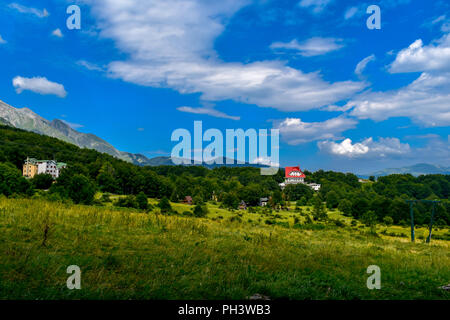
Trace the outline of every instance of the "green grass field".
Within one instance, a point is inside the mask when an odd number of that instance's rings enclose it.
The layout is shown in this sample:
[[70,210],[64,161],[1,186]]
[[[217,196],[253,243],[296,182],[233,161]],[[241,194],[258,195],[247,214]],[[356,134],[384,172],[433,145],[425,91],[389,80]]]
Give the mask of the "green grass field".
[[[414,244],[409,242],[409,228],[377,226],[377,237],[361,225],[351,226],[351,218],[345,217],[335,210],[328,215],[345,223],[340,227],[325,223],[310,225],[303,224],[304,217],[293,211],[275,212],[270,216],[245,212],[231,212],[209,203],[209,217],[200,219],[178,215],[167,216],[111,207],[81,206],[40,200],[8,199],[2,197],[0,201],[0,299],[243,299],[257,293],[278,299],[450,299],[450,294],[437,287],[450,284],[450,241],[444,240],[449,234],[449,229],[436,230],[431,244],[425,244],[420,236],[425,234],[425,228],[417,229],[418,241]],[[82,272],[82,290],[69,290],[66,286],[67,275],[66,268],[70,265],[78,265]],[[366,285],[367,275],[366,270],[369,265],[378,265],[381,269],[381,290],[369,290]],[[191,208],[186,205],[173,203],[173,208],[181,213]],[[279,224],[267,225],[267,219],[274,220]],[[301,222],[294,228],[294,216]]]

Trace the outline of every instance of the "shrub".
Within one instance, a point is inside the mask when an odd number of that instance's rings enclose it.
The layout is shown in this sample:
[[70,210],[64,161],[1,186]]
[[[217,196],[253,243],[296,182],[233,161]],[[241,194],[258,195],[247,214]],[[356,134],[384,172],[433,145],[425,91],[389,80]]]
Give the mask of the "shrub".
[[96,190],[94,184],[85,176],[81,174],[75,174],[70,180],[69,184],[67,188],[68,195],[75,203],[84,204],[91,204],[94,198]]
[[313,201],[314,201],[313,216],[314,220],[326,220],[328,217],[326,211],[326,210],[320,197],[316,196]]
[[134,208],[138,208],[138,204],[136,200],[136,197],[132,195],[130,195],[128,196],[119,198],[114,204],[114,205],[119,207]]
[[365,225],[370,227],[375,225],[376,223],[376,218],[377,218],[374,212],[372,211],[368,211],[362,215],[361,220]]
[[352,204],[349,200],[345,199],[341,200],[338,206],[338,210],[342,212],[344,215],[345,216],[351,216],[352,208]]
[[172,212],[172,208],[168,199],[166,198],[168,197],[163,197],[160,201],[158,205],[158,206],[161,210],[161,213],[168,213]]
[[193,214],[197,217],[204,217],[206,216],[208,211],[206,206],[203,206],[199,204],[197,204],[194,208]]
[[47,174],[36,174],[31,180],[31,182],[34,188],[36,189],[40,189],[45,190],[49,189],[52,185],[54,181],[53,177],[51,175]]
[[0,193],[10,197],[14,193],[32,195],[33,191],[30,184],[22,175],[20,171],[11,164],[7,163],[0,163]]
[[136,197],[137,207],[142,210],[147,210],[148,206],[148,200],[146,194],[144,192],[140,192]]
[[393,224],[394,223],[393,218],[389,216],[385,216],[383,219],[383,223],[387,226],[389,226]]

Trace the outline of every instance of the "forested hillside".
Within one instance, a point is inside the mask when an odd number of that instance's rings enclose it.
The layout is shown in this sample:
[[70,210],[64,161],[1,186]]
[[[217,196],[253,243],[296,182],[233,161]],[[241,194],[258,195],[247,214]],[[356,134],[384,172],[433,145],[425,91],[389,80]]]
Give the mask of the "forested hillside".
[[[299,205],[320,205],[325,203],[329,209],[338,209],[346,215],[359,219],[404,224],[409,220],[409,209],[405,199],[441,199],[441,203],[437,208],[437,224],[450,224],[450,207],[448,199],[450,192],[450,175],[430,175],[415,177],[411,175],[392,175],[361,183],[354,174],[319,170],[315,172],[305,171],[306,180],[322,184],[321,192],[315,192],[305,185],[290,185],[282,192],[278,185],[284,178],[284,173],[281,169],[276,176],[261,176],[259,168],[245,167],[221,167],[210,169],[199,166],[174,166],[140,167],[90,149],[82,149],[57,139],[5,126],[0,126],[0,193],[9,196],[16,195],[30,197],[39,189],[49,189],[48,198],[56,200],[70,199],[77,203],[91,204],[97,191],[114,194],[135,195],[142,193],[151,198],[167,198],[174,202],[182,200],[186,196],[191,196],[198,202],[205,202],[213,199],[222,204],[224,208],[236,209],[242,199],[250,206],[257,206],[261,197],[270,197],[269,206],[275,210],[285,207],[288,201],[295,202]],[[39,175],[29,181],[22,177],[21,170],[24,160],[28,157],[43,159],[54,159],[68,163],[68,168],[64,170],[55,183]],[[415,208],[417,224],[425,224],[430,220],[430,206],[425,204],[417,204]]]

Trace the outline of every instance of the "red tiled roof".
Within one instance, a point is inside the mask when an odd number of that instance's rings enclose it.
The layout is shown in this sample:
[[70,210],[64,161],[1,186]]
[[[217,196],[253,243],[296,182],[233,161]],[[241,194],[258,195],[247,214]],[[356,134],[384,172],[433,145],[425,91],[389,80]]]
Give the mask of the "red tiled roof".
[[306,177],[304,173],[301,171],[299,166],[295,167],[286,167],[285,170],[285,178],[304,178]]

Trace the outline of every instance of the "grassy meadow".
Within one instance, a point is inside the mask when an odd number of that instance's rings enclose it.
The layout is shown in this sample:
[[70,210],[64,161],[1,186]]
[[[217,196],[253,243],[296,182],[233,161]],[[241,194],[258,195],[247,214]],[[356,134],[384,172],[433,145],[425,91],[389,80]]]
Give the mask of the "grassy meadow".
[[[375,234],[359,223],[352,223],[352,219],[341,215],[337,210],[328,212],[329,217],[342,223],[305,223],[305,215],[301,215],[293,210],[268,213],[234,212],[219,208],[217,204],[208,203],[209,214],[206,218],[185,217],[180,214],[193,208],[187,205],[173,203],[172,207],[181,215],[163,215],[107,206],[84,206],[34,199],[9,199],[0,196],[0,299],[244,299],[257,293],[276,299],[450,299],[450,293],[438,288],[450,283],[450,252],[449,229],[434,230],[431,244],[424,243],[426,228],[416,230],[417,243],[410,243],[408,227],[378,225]],[[78,265],[82,271],[81,290],[69,290],[66,286],[67,275],[66,268],[70,265]],[[366,270],[369,265],[378,265],[381,269],[381,290],[369,290],[366,285],[367,275]],[[308,214],[308,207],[303,207],[302,211]],[[149,199],[154,205],[157,200]]]

